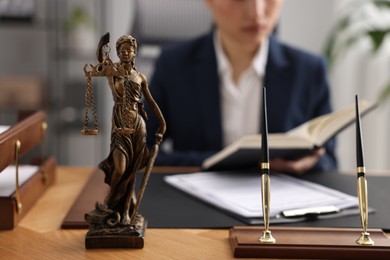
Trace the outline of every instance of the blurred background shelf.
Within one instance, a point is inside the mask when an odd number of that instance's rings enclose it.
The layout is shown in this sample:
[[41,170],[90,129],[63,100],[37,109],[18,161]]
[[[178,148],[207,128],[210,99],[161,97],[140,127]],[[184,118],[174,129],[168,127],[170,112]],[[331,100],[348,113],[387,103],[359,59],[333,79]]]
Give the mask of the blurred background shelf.
[[[82,127],[84,110],[85,81],[82,69],[85,63],[96,63],[95,48],[105,22],[104,1],[88,0],[84,1],[68,0],[38,0],[8,1],[0,0],[0,32],[1,36],[0,53],[2,60],[0,64],[0,116],[1,124],[13,124],[16,120],[19,112],[42,109],[47,113],[49,126],[47,146],[48,153],[54,155],[60,164],[92,165],[102,158],[100,143],[101,136],[94,139],[81,137],[80,131]],[[90,40],[86,42],[85,37],[78,43],[76,37],[72,37],[72,31],[77,29],[78,24],[85,22],[88,17],[90,24]],[[96,91],[95,97],[99,98],[99,81],[94,84]],[[98,102],[101,106],[104,100]]]

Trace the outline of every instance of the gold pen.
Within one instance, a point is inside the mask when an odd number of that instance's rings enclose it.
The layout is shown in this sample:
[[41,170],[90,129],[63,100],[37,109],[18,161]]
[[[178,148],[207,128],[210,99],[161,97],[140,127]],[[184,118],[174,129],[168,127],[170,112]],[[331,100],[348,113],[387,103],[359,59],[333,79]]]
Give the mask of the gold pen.
[[262,243],[274,243],[277,241],[273,237],[269,229],[270,211],[270,169],[269,160],[268,137],[267,119],[266,100],[266,90],[263,86],[263,102],[262,111],[263,109],[262,118],[262,135],[261,158],[261,163],[260,168],[262,177],[261,180],[262,202],[262,206],[264,223],[264,230],[262,236],[258,240]]
[[365,171],[363,150],[362,139],[362,133],[360,123],[360,115],[359,110],[358,95],[355,96],[356,112],[356,147],[357,169],[357,190],[359,202],[360,215],[363,231],[360,237],[356,242],[357,244],[362,245],[373,245],[374,241],[370,238],[370,234],[367,232],[368,220],[368,203],[367,186],[367,182],[365,176]]

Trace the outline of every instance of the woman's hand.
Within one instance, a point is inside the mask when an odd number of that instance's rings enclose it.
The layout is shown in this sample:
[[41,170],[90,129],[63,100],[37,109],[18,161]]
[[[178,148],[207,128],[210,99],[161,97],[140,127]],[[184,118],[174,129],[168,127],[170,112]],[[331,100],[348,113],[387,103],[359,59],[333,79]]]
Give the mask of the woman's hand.
[[282,172],[291,173],[297,175],[298,175],[302,174],[308,170],[313,167],[320,157],[325,153],[325,150],[326,149],[322,148],[317,150],[311,154],[307,156],[305,156],[296,160],[288,160],[280,158],[276,158],[270,159],[270,166],[271,170]]

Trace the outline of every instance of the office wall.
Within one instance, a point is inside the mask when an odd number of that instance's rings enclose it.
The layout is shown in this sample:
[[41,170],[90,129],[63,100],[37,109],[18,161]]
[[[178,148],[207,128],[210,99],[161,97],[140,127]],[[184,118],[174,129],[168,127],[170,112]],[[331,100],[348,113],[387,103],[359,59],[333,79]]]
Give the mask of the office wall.
[[321,54],[327,37],[330,30],[334,14],[335,4],[335,0],[296,0],[292,1],[284,1],[284,4],[280,19],[279,36],[282,40],[310,51],[314,53]]

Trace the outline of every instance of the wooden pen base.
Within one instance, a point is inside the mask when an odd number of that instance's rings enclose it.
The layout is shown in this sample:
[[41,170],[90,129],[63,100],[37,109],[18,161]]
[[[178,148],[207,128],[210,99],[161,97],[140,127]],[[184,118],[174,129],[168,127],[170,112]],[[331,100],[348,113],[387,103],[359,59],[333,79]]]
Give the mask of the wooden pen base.
[[271,227],[270,229],[276,241],[274,244],[259,242],[258,238],[262,233],[262,227],[233,227],[229,233],[230,244],[232,248],[234,257],[247,258],[277,258],[310,259],[389,259],[390,251],[390,239],[379,229],[374,229],[368,230],[371,238],[375,243],[374,245],[357,245],[356,240],[361,234],[361,229],[343,228],[309,228],[287,227]]

